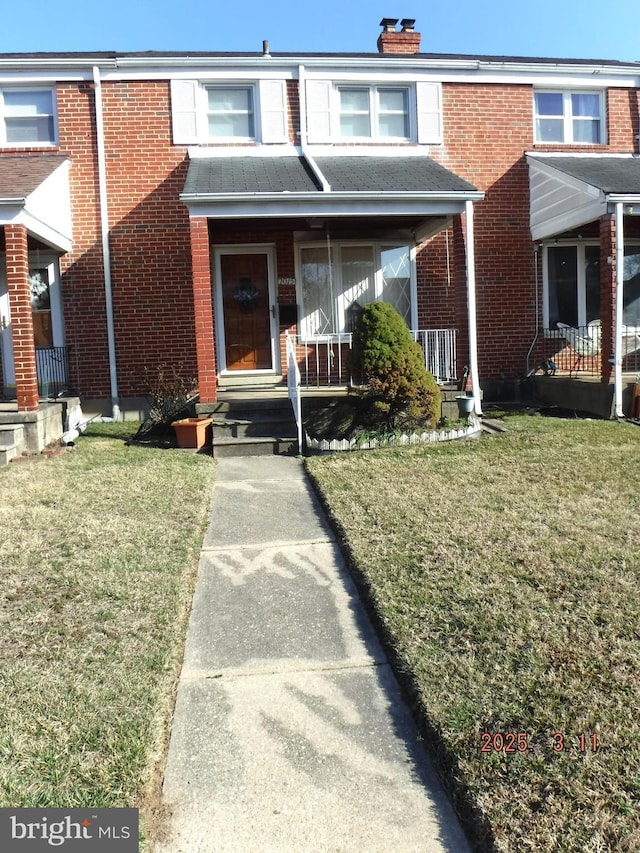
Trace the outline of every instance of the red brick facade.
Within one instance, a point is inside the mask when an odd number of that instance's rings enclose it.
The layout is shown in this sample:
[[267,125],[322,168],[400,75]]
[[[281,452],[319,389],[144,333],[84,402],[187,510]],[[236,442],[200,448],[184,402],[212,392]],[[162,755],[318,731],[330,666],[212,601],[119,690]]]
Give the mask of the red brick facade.
[[[144,394],[144,372],[159,365],[177,365],[185,375],[198,375],[202,400],[215,399],[217,379],[212,266],[213,246],[234,244],[267,244],[275,246],[277,279],[295,278],[295,232],[310,229],[303,219],[210,219],[193,216],[180,198],[188,168],[187,146],[173,144],[170,81],[155,79],[102,80],[102,93],[116,364],[119,394],[123,399]],[[536,305],[535,253],[530,230],[529,170],[525,152],[548,152],[558,147],[534,144],[533,83],[448,81],[442,83],[443,144],[428,146],[426,154],[485,193],[485,199],[475,204],[475,253],[479,373],[485,381],[522,377],[542,304],[540,286]],[[70,385],[86,397],[109,399],[110,379],[100,207],[94,83],[90,80],[56,84],[59,145],[52,151],[69,156],[73,223],[73,249],[60,257],[65,337],[70,350]],[[441,231],[420,245],[416,258],[418,328],[457,328],[459,366],[468,362],[465,235],[461,216],[453,216]],[[599,146],[563,146],[561,151],[633,152],[638,150],[640,98],[639,89],[609,87],[606,94],[607,143]],[[32,365],[20,348],[20,335],[28,335],[29,319],[16,308],[14,326],[18,393],[24,407],[34,405]],[[6,225],[3,233],[10,262],[9,283],[16,301],[25,276],[22,232]],[[300,145],[300,101],[297,80],[286,80],[286,107],[290,145]],[[383,32],[380,53],[417,53],[420,37],[409,28],[406,32]],[[615,264],[601,263],[603,319],[611,314],[615,288]],[[601,239],[603,260],[616,253],[610,217],[592,226]],[[278,303],[296,303],[296,288],[285,282],[279,286]],[[355,213],[344,229],[361,232],[367,227]],[[1,149],[0,154],[32,155],[43,151]],[[631,222],[629,233],[640,236],[640,220]],[[609,331],[603,332],[603,347],[610,349]],[[609,366],[604,365],[603,380],[608,378]]]
[[13,342],[13,355],[18,406],[23,411],[37,410],[39,401],[35,354],[33,346],[33,328],[29,282],[28,241],[26,227],[19,225],[6,225],[5,230],[5,243],[8,260],[6,266],[7,286],[11,310]]

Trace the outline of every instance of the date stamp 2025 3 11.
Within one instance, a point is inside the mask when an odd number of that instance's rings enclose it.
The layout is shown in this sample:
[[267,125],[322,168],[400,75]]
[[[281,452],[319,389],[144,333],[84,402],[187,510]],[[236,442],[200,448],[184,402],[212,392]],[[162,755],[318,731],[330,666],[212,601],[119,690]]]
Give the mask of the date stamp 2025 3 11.
[[[506,754],[533,752],[532,743],[534,739],[526,732],[511,732],[499,733],[482,732],[480,751],[484,753],[502,752]],[[581,733],[572,736],[568,736],[558,731],[549,736],[545,736],[546,740],[551,740],[551,749],[556,753],[561,753],[567,751],[574,751],[579,754],[596,753],[599,746],[597,733]]]

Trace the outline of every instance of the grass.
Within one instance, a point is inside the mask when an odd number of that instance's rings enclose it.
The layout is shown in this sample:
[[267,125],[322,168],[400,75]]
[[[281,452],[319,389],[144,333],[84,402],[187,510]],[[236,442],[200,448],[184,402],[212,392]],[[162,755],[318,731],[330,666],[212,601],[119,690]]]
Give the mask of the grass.
[[[552,419],[520,415],[507,418],[507,435],[419,448],[343,454],[308,460],[308,467],[345,542],[352,564],[383,627],[399,668],[406,676],[434,755],[460,812],[473,831],[479,850],[519,851],[636,851],[640,849],[640,551],[640,430],[611,422]],[[523,734],[527,750],[507,753],[496,734]],[[579,735],[586,735],[582,752]]]
[[137,424],[92,425],[72,450],[57,458],[12,464],[0,471],[0,689],[0,807],[139,806],[150,816],[158,793],[158,769],[165,743],[199,550],[207,520],[214,465],[210,458],[185,453],[125,446]]

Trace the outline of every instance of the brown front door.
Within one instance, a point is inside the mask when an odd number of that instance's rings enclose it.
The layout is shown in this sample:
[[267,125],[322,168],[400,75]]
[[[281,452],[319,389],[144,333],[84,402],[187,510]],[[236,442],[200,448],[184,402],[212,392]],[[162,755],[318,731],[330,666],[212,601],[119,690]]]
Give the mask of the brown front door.
[[229,254],[221,254],[221,280],[223,304],[226,363],[227,370],[272,370],[269,285],[268,278],[268,257],[267,253]]

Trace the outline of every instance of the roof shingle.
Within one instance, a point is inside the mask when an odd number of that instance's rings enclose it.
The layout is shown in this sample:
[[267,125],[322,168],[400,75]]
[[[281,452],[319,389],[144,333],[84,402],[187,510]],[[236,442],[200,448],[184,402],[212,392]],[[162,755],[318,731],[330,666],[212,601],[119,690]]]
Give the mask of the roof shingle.
[[29,195],[68,158],[62,155],[38,155],[34,156],[22,155],[0,157],[0,198],[21,200]]

